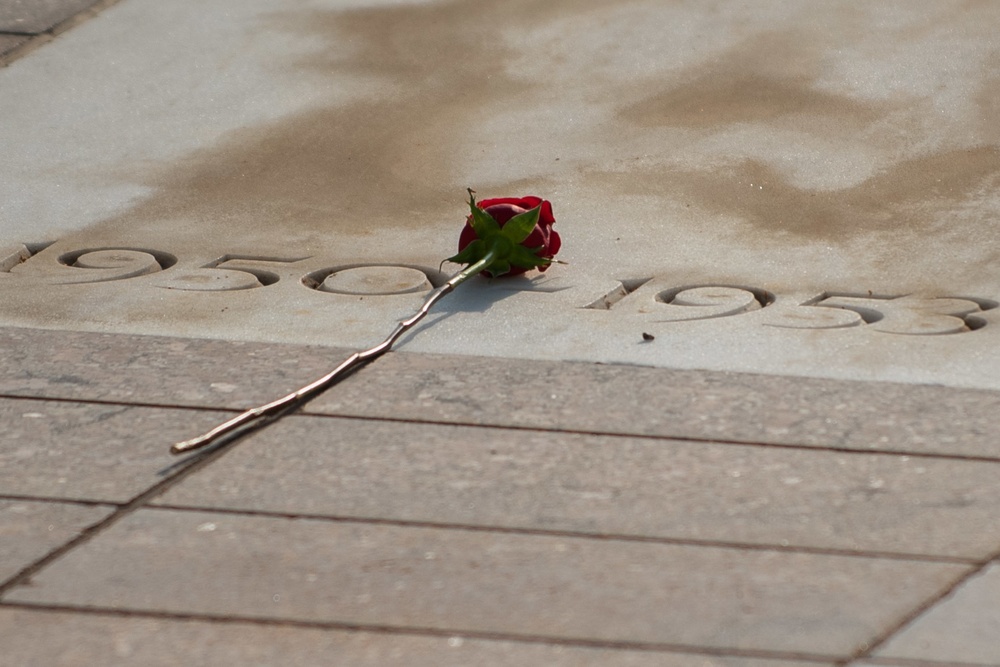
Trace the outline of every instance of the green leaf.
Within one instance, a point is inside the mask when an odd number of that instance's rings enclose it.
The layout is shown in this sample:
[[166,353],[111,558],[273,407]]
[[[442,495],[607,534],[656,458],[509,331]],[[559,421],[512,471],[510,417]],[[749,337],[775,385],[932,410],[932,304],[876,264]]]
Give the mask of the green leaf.
[[486,238],[491,235],[500,231],[500,226],[491,215],[477,206],[472,206],[472,216],[471,225],[479,238]]
[[500,226],[492,216],[478,206],[474,196],[473,191],[469,189],[471,217],[470,223],[479,238],[484,239],[493,233],[500,231]]
[[516,246],[510,254],[509,260],[512,265],[522,268],[529,269],[550,264],[552,262],[547,258],[540,257],[536,254],[544,246],[539,246],[538,248],[530,249],[523,246]]
[[540,214],[540,205],[530,210],[512,217],[503,227],[499,232],[516,244],[519,244],[527,238],[536,227]]
[[459,264],[470,264],[480,260],[485,256],[486,250],[486,246],[484,241],[476,239],[457,254],[447,259],[447,261]]

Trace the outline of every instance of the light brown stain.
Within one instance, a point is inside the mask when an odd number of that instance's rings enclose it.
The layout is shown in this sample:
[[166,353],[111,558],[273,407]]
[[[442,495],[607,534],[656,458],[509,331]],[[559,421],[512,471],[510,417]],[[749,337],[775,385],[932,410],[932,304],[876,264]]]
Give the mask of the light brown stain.
[[821,122],[836,119],[838,127],[856,129],[872,122],[885,110],[881,107],[821,90],[813,84],[821,71],[825,48],[830,48],[831,35],[813,34],[807,24],[801,31],[793,33],[768,32],[750,36],[703,64],[687,68],[677,75],[675,80],[665,81],[663,88],[622,109],[620,115],[622,120],[646,127],[664,126],[703,129],[719,128],[736,123],[782,123],[805,130],[817,119]]
[[988,59],[985,69],[985,75],[976,99],[978,116],[976,120],[977,128],[983,141],[1000,144],[1000,48]]
[[809,123],[805,117],[836,118],[839,123],[852,120],[856,124],[870,123],[879,115],[874,108],[849,99],[811,89],[807,77],[782,78],[742,68],[735,70],[706,72],[676,87],[659,92],[626,109],[621,115],[624,119],[642,126],[671,126],[704,129],[738,123],[753,123],[773,121],[783,116],[799,116],[796,122],[800,127]]
[[[939,220],[940,212],[965,207],[980,190],[1000,187],[1000,149],[984,141],[975,147],[948,149],[896,161],[889,156],[903,151],[906,131],[884,138],[873,128],[915,101],[903,97],[875,102],[827,92],[815,84],[821,77],[825,53],[843,36],[807,28],[793,33],[769,33],[752,36],[706,63],[684,70],[656,91],[620,110],[619,119],[642,128],[683,128],[707,134],[741,124],[813,135],[825,141],[856,142],[861,135],[884,145],[884,167],[858,185],[842,189],[811,189],[795,186],[790,175],[758,159],[734,155],[728,163],[703,169],[663,168],[614,173],[591,172],[587,181],[622,193],[669,196],[709,212],[750,223],[760,234],[761,244],[786,239],[836,241],[875,231],[916,231]],[[995,76],[988,78],[979,99],[983,118],[996,127],[1000,90]],[[984,139],[995,137],[995,132],[984,130]],[[859,30],[852,39],[862,39],[865,31]],[[867,171],[868,164],[859,164],[859,171]]]
[[[195,227],[180,225],[170,229],[171,238],[235,235],[234,239],[273,239],[276,227],[289,234],[365,234],[376,228],[416,228],[442,222],[442,210],[451,213],[450,224],[466,196],[464,186],[484,186],[465,182],[453,165],[462,147],[456,137],[484,110],[530,99],[532,87],[508,77],[504,70],[508,55],[495,33],[496,25],[511,25],[530,15],[536,22],[569,10],[578,13],[601,6],[599,0],[518,0],[504,3],[456,1],[345,10],[279,11],[267,17],[260,28],[325,40],[330,46],[294,63],[279,63],[291,76],[306,71],[363,77],[377,85],[375,95],[358,95],[352,103],[309,110],[269,123],[233,131],[176,163],[155,171],[146,179],[155,192],[108,226],[155,231],[163,220],[198,221]],[[512,138],[484,136],[484,142],[508,141]]]
[[[451,1],[345,10],[275,11],[259,27],[329,45],[295,62],[274,64],[292,77],[302,72],[361,77],[378,84],[374,94],[356,96],[351,103],[308,110],[271,122],[241,129],[147,176],[154,193],[105,226],[111,230],[127,228],[134,236],[170,234],[170,238],[264,240],[272,246],[277,233],[302,237],[345,234],[361,236],[380,229],[417,229],[453,222],[468,185],[493,193],[517,193],[540,180],[487,184],[465,182],[455,158],[468,149],[462,130],[504,105],[529,104],[546,82],[527,83],[508,74],[510,57],[496,30],[526,21],[539,25],[568,14],[608,11],[603,0]],[[764,234],[833,240],[855,233],[930,222],[933,212],[957,205],[1000,174],[1000,159],[995,148],[954,149],[893,163],[856,187],[837,191],[799,189],[785,172],[736,154],[728,164],[708,170],[675,168],[631,169],[623,177],[602,171],[602,147],[614,145],[619,128],[680,127],[704,133],[741,123],[807,131],[833,141],[869,130],[909,99],[875,103],[829,92],[815,83],[829,49],[844,34],[829,34],[820,15],[790,32],[754,33],[705,63],[679,70],[655,90],[639,89],[633,81],[609,83],[605,95],[625,100],[617,118],[592,130],[593,162],[580,164],[581,180],[612,215],[617,195],[636,194],[668,198],[751,223]],[[995,76],[982,91],[983,127],[994,127],[1000,87]],[[482,146],[517,141],[517,137],[493,135],[481,132]],[[839,16],[841,33],[852,31],[863,17]],[[190,222],[162,230],[164,220]]]
[[677,199],[728,219],[739,219],[749,223],[758,231],[765,243],[792,237],[833,242],[863,233],[902,230],[913,232],[936,223],[940,212],[958,209],[972,201],[977,193],[1000,187],[1000,148],[990,146],[964,150],[953,150],[902,161],[892,165],[853,187],[835,190],[819,190],[797,187],[775,169],[758,161],[746,159],[731,165],[692,171],[668,170],[647,170],[624,174],[591,174],[592,181],[630,193],[668,192]]

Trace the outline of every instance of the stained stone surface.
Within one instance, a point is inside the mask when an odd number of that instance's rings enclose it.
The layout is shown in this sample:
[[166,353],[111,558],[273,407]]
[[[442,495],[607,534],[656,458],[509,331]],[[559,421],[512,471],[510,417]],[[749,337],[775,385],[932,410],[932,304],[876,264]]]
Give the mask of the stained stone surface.
[[[468,185],[485,197],[534,193],[553,200],[568,263],[528,279],[467,284],[407,350],[625,363],[1000,388],[1000,280],[996,274],[1000,201],[998,4],[932,0],[790,6],[782,1],[685,3],[512,0],[506,2],[314,0],[278,7],[266,0],[214,3],[127,0],[0,71],[0,140],[6,147],[0,158],[0,324],[355,346],[372,344],[422,300],[414,270],[436,284],[440,259],[453,253]],[[318,290],[331,275],[369,267],[382,282],[355,289]]]
[[[87,0],[0,1],[0,189],[0,646],[16,664],[356,664],[667,665],[671,667],[946,667],[996,664],[997,412],[1000,350],[1000,103],[1000,3],[929,0],[794,5],[780,0],[665,3],[654,0],[219,0],[121,0],[36,49],[18,45],[94,3]],[[524,278],[465,284],[399,347],[289,418],[194,466],[174,465],[166,446],[316,378],[354,349],[377,342],[455,268],[438,262],[455,251],[467,186],[483,197],[536,193],[553,201],[567,263]],[[47,554],[56,554],[15,584],[11,578]]]

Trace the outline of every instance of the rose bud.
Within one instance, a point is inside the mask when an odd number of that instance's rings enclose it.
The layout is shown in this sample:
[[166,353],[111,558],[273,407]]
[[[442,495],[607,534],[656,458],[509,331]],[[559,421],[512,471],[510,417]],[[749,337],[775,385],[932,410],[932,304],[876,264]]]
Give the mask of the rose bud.
[[544,272],[562,245],[559,234],[551,228],[555,221],[550,202],[534,196],[487,199],[477,203],[470,189],[470,206],[472,213],[468,218],[459,238],[459,253],[448,260],[457,263],[472,263],[481,259],[491,252],[495,256],[483,274],[495,277],[501,275],[513,276],[522,274],[534,267]]

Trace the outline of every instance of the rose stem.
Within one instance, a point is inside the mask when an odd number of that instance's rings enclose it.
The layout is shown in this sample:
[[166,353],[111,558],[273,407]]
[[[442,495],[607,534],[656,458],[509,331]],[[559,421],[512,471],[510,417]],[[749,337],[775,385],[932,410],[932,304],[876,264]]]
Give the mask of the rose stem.
[[251,426],[258,428],[298,408],[345,377],[349,372],[387,352],[401,335],[419,322],[435,303],[463,282],[488,267],[495,259],[495,255],[491,250],[484,258],[470,265],[450,278],[446,283],[431,291],[418,312],[408,319],[400,322],[386,339],[372,348],[353,354],[329,373],[292,393],[269,403],[246,411],[198,437],[174,444],[169,451],[175,455],[193,451],[208,446],[223,436],[243,427]]

